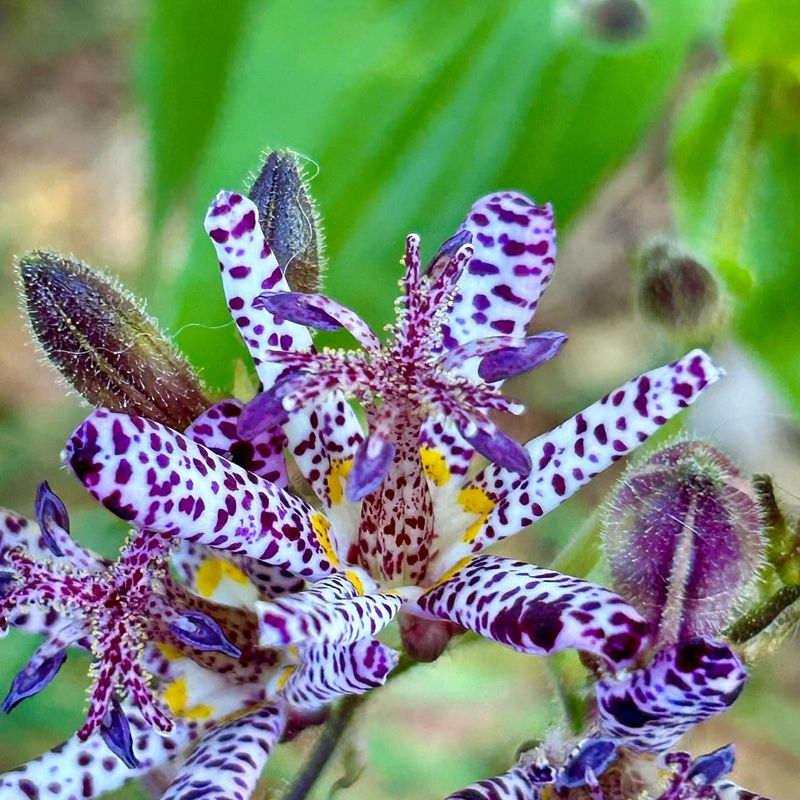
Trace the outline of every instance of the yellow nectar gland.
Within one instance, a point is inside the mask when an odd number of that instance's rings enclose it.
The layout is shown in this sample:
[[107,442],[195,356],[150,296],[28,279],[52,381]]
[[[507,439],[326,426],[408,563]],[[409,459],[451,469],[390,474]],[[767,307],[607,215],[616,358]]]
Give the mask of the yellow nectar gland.
[[230,562],[224,559],[208,558],[203,561],[197,571],[195,578],[197,589],[204,598],[210,598],[215,592],[224,578],[245,586],[249,584],[249,580],[242,570]]
[[322,513],[318,512],[311,516],[310,520],[316,537],[328,559],[328,560],[333,567],[337,567],[339,562],[338,557],[333,548],[329,533],[331,524]]
[[458,502],[466,513],[481,515],[466,529],[463,539],[464,543],[472,543],[485,523],[488,516],[495,507],[496,503],[481,487],[474,486],[463,489],[458,496]]
[[345,480],[351,471],[353,459],[346,459],[344,460],[334,461],[331,465],[331,469],[327,479],[329,495],[330,501],[332,505],[338,505],[342,502],[344,495],[344,488]]
[[419,450],[424,473],[438,488],[447,483],[450,478],[450,470],[444,455],[440,452],[431,448],[423,447]]
[[209,705],[198,705],[191,707],[187,707],[188,701],[188,692],[186,678],[179,678],[166,686],[163,693],[163,699],[167,704],[174,716],[190,719],[207,719],[213,715],[213,707]]

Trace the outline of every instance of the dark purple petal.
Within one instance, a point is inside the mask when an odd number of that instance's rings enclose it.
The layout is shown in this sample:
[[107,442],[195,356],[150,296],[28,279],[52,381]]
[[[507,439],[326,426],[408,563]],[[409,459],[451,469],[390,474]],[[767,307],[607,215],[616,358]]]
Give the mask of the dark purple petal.
[[259,394],[244,406],[238,421],[237,433],[240,439],[246,441],[252,440],[263,433],[282,425],[288,420],[289,416],[282,404],[282,393],[277,383],[272,389]]
[[497,430],[494,434],[488,434],[480,430],[475,435],[467,437],[462,430],[462,435],[472,446],[475,450],[497,465],[507,470],[526,476],[531,472],[532,465],[531,458],[524,446]]
[[53,525],[69,533],[69,519],[67,510],[63,502],[50,488],[46,480],[38,486],[35,503],[35,513],[43,540],[53,554],[60,557],[64,555],[53,533]]
[[376,434],[371,434],[361,445],[355,456],[353,466],[350,473],[346,489],[346,498],[352,502],[357,502],[373,492],[382,484],[386,477],[392,464],[396,449],[395,445]]
[[9,570],[0,569],[0,598],[5,597],[12,589],[16,581],[14,573]]
[[728,744],[708,754],[698,757],[693,763],[688,775],[689,779],[696,779],[706,784],[712,784],[729,774],[734,768],[736,749],[734,744]]
[[589,777],[602,775],[609,766],[615,761],[617,752],[617,744],[612,739],[604,738],[590,738],[582,743],[568,758],[566,764],[559,772],[556,779],[556,788],[560,791],[564,789],[577,788],[586,785]]
[[117,699],[113,698],[111,707],[102,722],[100,728],[101,736],[110,750],[130,769],[137,769],[140,764],[134,753],[130,724]]
[[62,649],[51,656],[42,660],[34,659],[15,676],[8,694],[2,704],[0,710],[7,714],[23,700],[36,694],[46,687],[53,679],[67,658],[66,650]]
[[289,292],[269,292],[261,295],[255,300],[254,305],[265,309],[276,316],[304,326],[330,331],[337,330],[342,326],[336,319],[324,311],[309,304],[307,296],[301,293]]
[[525,346],[521,348],[510,348],[499,350],[489,354],[482,359],[478,368],[479,375],[486,382],[491,383],[509,378],[536,368],[557,355],[561,347],[567,339],[566,334],[553,331],[548,331],[526,338]]
[[426,268],[426,273],[432,280],[436,280],[462,247],[472,241],[472,234],[470,230],[461,229],[442,244],[436,254]]
[[203,651],[217,651],[236,658],[241,657],[241,651],[228,640],[219,624],[209,616],[201,612],[189,611],[182,614],[176,621],[169,623],[169,629],[179,640],[195,649]]

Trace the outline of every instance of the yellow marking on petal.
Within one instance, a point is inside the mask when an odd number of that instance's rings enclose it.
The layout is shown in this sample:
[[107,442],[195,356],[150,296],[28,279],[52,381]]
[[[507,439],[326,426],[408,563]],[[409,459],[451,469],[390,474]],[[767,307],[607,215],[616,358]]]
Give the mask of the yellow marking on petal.
[[283,689],[291,676],[297,670],[297,666],[291,665],[284,668],[277,681],[276,685],[278,690]]
[[335,461],[331,465],[331,470],[327,479],[330,501],[332,505],[339,505],[342,501],[344,494],[344,488],[345,480],[352,468],[353,458]]
[[212,716],[213,712],[213,707],[208,705],[199,705],[191,707],[187,707],[188,699],[188,692],[186,678],[179,678],[166,686],[163,692],[163,698],[173,715],[190,719],[206,719]]
[[466,512],[481,515],[466,530],[463,537],[464,543],[472,543],[479,533],[496,504],[483,488],[475,486],[463,489],[458,496],[458,502]]
[[345,577],[352,583],[355,588],[358,595],[364,595],[364,588],[363,583],[359,577],[355,572],[350,571],[345,573]]
[[315,535],[330,563],[334,567],[338,566],[338,557],[333,548],[329,533],[331,524],[322,513],[318,512],[311,516],[310,520]]
[[208,558],[203,560],[196,572],[195,581],[198,590],[205,598],[210,598],[219,586],[224,577],[240,585],[246,585],[251,583],[243,571],[226,559]]
[[428,447],[422,447],[420,450],[420,455],[424,472],[427,477],[438,487],[443,485],[449,481],[450,477],[450,469],[445,457],[441,452]]
[[473,560],[474,556],[468,556],[458,562],[446,572],[434,583],[425,589],[425,593],[429,592],[449,580],[458,572],[469,564]]
[[157,643],[157,647],[164,657],[169,661],[176,661],[186,656],[179,648],[167,643]]

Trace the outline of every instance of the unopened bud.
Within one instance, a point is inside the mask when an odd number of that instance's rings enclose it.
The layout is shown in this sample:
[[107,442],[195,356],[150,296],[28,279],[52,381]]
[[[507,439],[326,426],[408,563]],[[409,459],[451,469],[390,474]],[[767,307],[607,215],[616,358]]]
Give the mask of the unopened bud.
[[627,470],[616,491],[607,514],[603,539],[611,570],[613,586],[646,617],[658,642],[667,644],[697,636],[714,636],[725,626],[744,589],[754,577],[762,556],[762,516],[753,486],[721,452],[700,441],[684,441],[670,445]]
[[415,660],[421,662],[434,662],[443,653],[453,635],[461,629],[451,623],[438,620],[425,619],[414,615],[400,612],[399,621],[401,638],[405,651]]
[[612,42],[625,42],[639,37],[645,33],[649,20],[648,12],[642,0],[587,0],[583,9],[584,18],[591,32],[599,39]]
[[704,265],[672,243],[661,240],[652,243],[643,249],[639,257],[640,272],[639,301],[642,312],[648,319],[670,328],[689,333],[701,332],[715,325],[720,317],[719,289],[714,277]]
[[315,292],[319,290],[321,274],[324,264],[322,252],[323,236],[316,204],[310,193],[307,180],[297,155],[290,151],[275,150],[268,153],[264,164],[249,193],[250,198],[258,208],[260,223],[265,239],[270,246],[292,290],[302,292]]
[[761,474],[754,476],[753,481],[765,519],[766,557],[768,562],[775,570],[783,583],[790,585],[800,585],[800,525],[792,526],[782,513],[775,497],[771,477]]
[[34,251],[18,260],[23,302],[35,336],[50,360],[72,387],[94,406],[140,415],[181,430],[212,403],[204,395],[200,382],[192,369],[130,293],[100,272],[77,260],[48,251]]

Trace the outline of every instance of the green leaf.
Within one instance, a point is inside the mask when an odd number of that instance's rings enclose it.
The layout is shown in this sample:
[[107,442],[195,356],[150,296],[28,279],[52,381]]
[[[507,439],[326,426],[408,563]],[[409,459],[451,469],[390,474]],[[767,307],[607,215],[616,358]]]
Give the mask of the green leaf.
[[[800,351],[797,347],[800,321],[794,301],[800,294],[800,272],[796,267],[800,246],[800,185],[797,180],[797,166],[800,162],[800,132],[793,120],[785,115],[784,94],[786,87],[774,72],[729,70],[716,74],[699,88],[679,117],[674,133],[671,162],[677,220],[680,233],[720,274],[736,294],[734,327],[744,343],[760,358],[795,409],[800,410]],[[745,283],[753,285],[754,291],[737,291]]]
[[328,288],[339,299],[358,308],[378,328],[390,317],[405,233],[419,231],[428,254],[451,233],[474,198],[493,189],[515,187],[554,203],[561,224],[568,223],[606,177],[638,147],[649,126],[657,119],[693,39],[708,27],[708,4],[685,0],[653,2],[650,27],[639,40],[618,47],[594,40],[580,18],[562,14],[562,3],[500,0],[496,3],[410,0],[402,5],[381,0],[307,1],[303,15],[292,0],[278,0],[252,11],[193,193],[190,253],[170,291],[161,286],[156,308],[178,333],[178,345],[200,366],[211,385],[230,386],[233,358],[243,354],[226,312],[211,249],[202,233],[201,218],[218,188],[236,186],[255,166],[262,147],[289,146],[314,158],[321,170],[312,184],[326,222],[329,261]]
[[800,8],[795,0],[738,0],[734,5],[726,26],[725,39],[726,50],[733,61],[739,65],[751,67],[772,67],[785,72],[800,80]]

